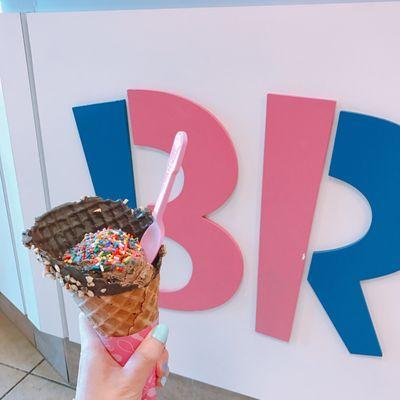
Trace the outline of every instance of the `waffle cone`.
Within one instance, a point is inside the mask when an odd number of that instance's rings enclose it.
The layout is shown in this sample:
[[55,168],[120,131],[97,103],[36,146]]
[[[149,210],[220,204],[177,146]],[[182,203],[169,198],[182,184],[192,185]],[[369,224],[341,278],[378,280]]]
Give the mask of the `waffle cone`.
[[[23,242],[25,246],[33,249],[37,255],[38,260],[45,265],[44,273],[47,277],[58,279],[67,290],[74,292],[79,296],[98,297],[108,297],[142,288],[155,279],[159,273],[163,257],[165,253],[165,247],[161,246],[158,254],[153,263],[146,266],[142,265],[142,270],[137,280],[130,283],[121,282],[108,278],[104,279],[101,273],[94,271],[85,271],[63,262],[63,255],[71,247],[80,242],[86,233],[93,232],[106,228],[121,229],[125,232],[140,240],[146,230],[151,224],[153,220],[150,210],[143,208],[130,209],[123,201],[105,200],[99,197],[85,197],[80,202],[66,203],[54,208],[36,219],[35,225],[23,233]],[[113,301],[118,304],[123,301],[117,299]],[[138,291],[139,296],[142,291]]]
[[91,322],[97,332],[105,336],[114,337],[128,336],[138,332],[149,326],[158,319],[158,297],[160,277],[159,273],[165,249],[162,245],[159,253],[149,268],[152,272],[150,283],[144,287],[136,283],[129,286],[110,280],[102,278],[101,274],[89,272],[85,273],[63,262],[62,257],[66,250],[80,242],[85,233],[93,232],[109,227],[122,230],[140,239],[153,220],[150,210],[141,208],[131,209],[122,201],[105,200],[99,197],[85,197],[80,202],[66,203],[54,208],[36,219],[34,226],[23,233],[23,242],[25,246],[33,248],[38,257],[45,267],[45,275],[59,280],[64,287],[71,292],[78,306]]
[[31,247],[32,245],[40,250],[41,254],[60,263],[62,257],[66,250],[80,242],[85,233],[97,231],[107,227],[120,228],[136,237],[141,238],[144,232],[152,222],[152,217],[149,210],[140,208],[134,209],[130,209],[124,202],[120,201],[105,200],[99,197],[85,197],[81,201],[63,204],[52,209],[36,219],[34,226],[23,233],[23,242],[25,246]]
[[134,289],[133,290],[113,295],[89,297],[85,296],[81,297],[75,294],[74,299],[80,309],[87,317],[96,331],[103,336],[110,336],[115,337],[132,335],[140,331],[149,326],[158,319],[158,298],[160,277],[159,273],[147,287]]

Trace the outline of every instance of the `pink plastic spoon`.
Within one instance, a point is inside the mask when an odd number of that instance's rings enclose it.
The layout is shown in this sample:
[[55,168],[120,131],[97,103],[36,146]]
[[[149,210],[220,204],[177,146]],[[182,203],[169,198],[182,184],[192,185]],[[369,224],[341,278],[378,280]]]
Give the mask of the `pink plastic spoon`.
[[165,234],[165,227],[163,221],[163,217],[172,188],[177,174],[181,166],[187,144],[187,134],[181,131],[176,134],[169,158],[167,167],[159,195],[152,214],[153,216],[153,222],[144,233],[140,242],[148,262],[152,263],[156,256],[163,242]]

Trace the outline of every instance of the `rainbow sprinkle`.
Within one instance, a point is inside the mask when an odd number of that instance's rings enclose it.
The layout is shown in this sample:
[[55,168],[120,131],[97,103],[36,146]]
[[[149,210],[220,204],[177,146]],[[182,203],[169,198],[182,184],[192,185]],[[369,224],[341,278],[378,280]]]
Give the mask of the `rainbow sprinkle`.
[[85,271],[96,270],[103,272],[112,270],[121,271],[136,258],[143,257],[143,252],[138,239],[120,229],[105,228],[94,233],[86,233],[82,241],[67,251],[63,257],[63,261],[67,264],[73,264],[81,266]]

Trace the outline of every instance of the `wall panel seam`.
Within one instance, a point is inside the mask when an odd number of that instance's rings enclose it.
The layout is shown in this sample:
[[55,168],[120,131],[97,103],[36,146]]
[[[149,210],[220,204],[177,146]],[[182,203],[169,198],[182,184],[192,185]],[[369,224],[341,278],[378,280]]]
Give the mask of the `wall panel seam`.
[[[45,201],[46,211],[50,210],[51,206],[49,188],[43,144],[41,126],[38,105],[36,87],[34,73],[32,54],[27,17],[27,13],[21,13],[20,16],[23,38],[27,68],[33,113],[35,131],[39,157],[40,167]],[[60,307],[63,335],[64,337],[68,337],[68,330],[66,314],[63,295],[61,285],[56,281],[57,289],[57,294]]]

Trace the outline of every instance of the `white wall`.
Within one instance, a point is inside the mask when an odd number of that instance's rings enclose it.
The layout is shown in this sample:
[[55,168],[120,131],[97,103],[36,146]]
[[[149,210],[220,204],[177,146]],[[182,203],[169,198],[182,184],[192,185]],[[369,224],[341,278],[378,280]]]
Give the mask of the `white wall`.
[[1,256],[0,261],[0,269],[2,277],[0,281],[0,292],[5,296],[23,313],[25,313],[19,281],[11,234],[4,194],[4,186],[2,180],[0,180],[0,252]]
[[[158,89],[182,95],[203,105],[216,115],[229,131],[238,153],[240,171],[237,189],[224,207],[210,217],[229,230],[242,248],[245,259],[245,275],[239,291],[229,302],[214,310],[192,313],[162,310],[162,319],[171,326],[170,348],[172,370],[177,373],[261,399],[395,399],[399,390],[398,381],[400,318],[397,308],[400,300],[400,278],[398,274],[367,283],[363,286],[380,338],[385,355],[382,359],[355,356],[348,353],[307,283],[302,287],[292,340],[289,344],[255,333],[255,315],[259,218],[260,212],[262,154],[265,122],[265,97],[268,92],[337,99],[339,109],[363,112],[400,122],[398,107],[400,103],[400,54],[398,49],[400,5],[395,3],[379,4],[258,7],[28,15],[38,104],[52,206],[94,193],[71,111],[72,106],[124,98],[128,88]],[[361,196],[346,185],[328,178],[325,170],[308,256],[314,250],[334,247],[357,240],[368,228],[371,216],[369,206]],[[146,149],[134,149],[139,205],[154,201],[154,187],[158,187],[164,158],[160,153]],[[173,281],[190,269],[190,260],[178,246],[172,245],[173,251],[164,267],[163,281]],[[72,340],[78,340],[75,306],[66,297],[69,332]],[[153,169],[145,168],[154,160]]]
[[9,206],[7,196],[16,187],[12,185],[12,174],[10,174],[13,164],[9,158],[9,140],[7,120],[6,116],[2,90],[0,80],[0,256],[0,269],[1,273],[0,286],[0,292],[4,295],[24,314],[25,310],[18,272],[17,259],[15,256],[15,252],[12,235],[12,225],[9,219]]
[[[18,264],[20,269],[21,285],[25,301],[27,315],[39,330],[62,337],[63,333],[59,302],[55,285],[51,282],[42,278],[42,268],[36,260],[33,254],[22,246],[22,231],[32,225],[35,217],[43,213],[46,208],[34,117],[34,108],[28,74],[25,43],[19,14],[0,14],[0,76],[3,90],[8,129],[3,125],[1,132],[0,153],[4,174],[10,211],[9,216],[12,223],[14,240]],[[13,278],[3,284],[5,294],[16,291],[18,286],[17,281]],[[10,261],[5,264],[15,274],[15,266]],[[10,236],[6,245],[10,247]]]

